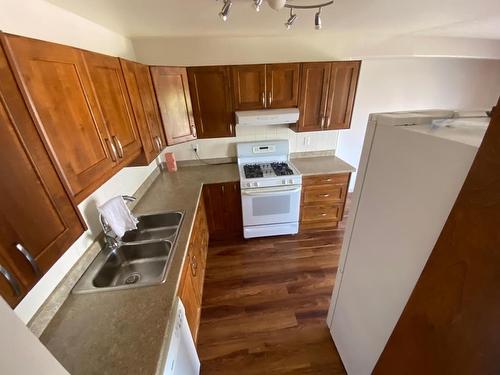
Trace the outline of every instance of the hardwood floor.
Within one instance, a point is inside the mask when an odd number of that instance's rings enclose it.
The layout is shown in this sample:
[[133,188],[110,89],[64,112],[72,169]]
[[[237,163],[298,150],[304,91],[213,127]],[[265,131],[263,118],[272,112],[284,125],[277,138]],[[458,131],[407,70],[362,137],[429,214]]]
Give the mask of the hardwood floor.
[[217,374],[221,375],[270,374],[346,374],[326,324],[326,317],[335,280],[346,218],[341,226],[334,230],[310,230],[295,236],[285,236],[244,240],[223,244],[211,244],[209,248],[203,297],[201,321],[198,339],[198,350],[202,365],[201,371],[202,375]]

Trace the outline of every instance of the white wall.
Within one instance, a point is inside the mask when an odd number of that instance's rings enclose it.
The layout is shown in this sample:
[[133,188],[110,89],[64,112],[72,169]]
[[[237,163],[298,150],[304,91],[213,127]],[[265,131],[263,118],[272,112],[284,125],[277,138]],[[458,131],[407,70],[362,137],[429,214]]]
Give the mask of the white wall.
[[42,0],[0,0],[0,30],[9,33],[21,35],[68,45],[93,51],[132,59],[136,56],[130,40],[99,25]]
[[63,367],[40,342],[15,314],[3,299],[0,298],[0,332],[2,332],[0,343],[0,374],[6,374],[17,375],[28,374],[51,375],[67,375],[69,374]]
[[353,165],[358,166],[369,113],[393,111],[427,109],[483,109],[490,108],[495,105],[500,95],[500,61],[496,60],[462,59],[446,58],[399,58],[395,59],[370,59],[363,61],[361,69],[352,121],[350,130],[340,132],[336,155]]
[[[135,56],[131,41],[126,38],[90,21],[55,6],[42,0],[0,0],[0,29],[7,32],[65,44],[107,54],[134,59]],[[143,167],[125,168],[107,182],[78,206],[89,228],[69,249],[37,284],[15,309],[16,313],[24,322],[28,322],[41,305],[70,269],[95,239],[101,231],[96,210],[97,205],[116,195],[134,193],[156,166],[154,160],[149,167]]]

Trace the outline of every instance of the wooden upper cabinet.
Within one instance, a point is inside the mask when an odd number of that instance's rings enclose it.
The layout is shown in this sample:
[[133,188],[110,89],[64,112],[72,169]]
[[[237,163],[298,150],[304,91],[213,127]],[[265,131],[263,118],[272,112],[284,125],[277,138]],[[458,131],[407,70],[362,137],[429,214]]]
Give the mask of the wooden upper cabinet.
[[325,114],[326,120],[325,126],[327,130],[332,129],[345,129],[350,128],[353,107],[359,73],[360,64],[357,60],[352,62],[333,62],[332,64],[329,89],[327,109]]
[[154,160],[166,145],[166,143],[152,83],[148,66],[123,59],[119,59],[121,64],[131,103],[142,142],[145,159],[147,164]]
[[245,110],[262,109],[266,107],[266,72],[265,65],[261,64],[257,65],[247,65],[231,66],[233,93],[233,98],[235,110]]
[[284,64],[266,64],[266,76],[267,108],[286,108],[297,107],[298,103],[300,68],[300,64],[296,63],[288,63]]
[[11,60],[13,68],[17,71],[20,85],[38,126],[67,181],[72,194],[80,201],[90,194],[108,174],[108,178],[115,164],[111,148],[111,140],[103,120],[99,113],[99,108],[91,89],[91,84],[81,51],[67,46],[11,35],[4,34],[2,38],[7,54]]
[[210,66],[208,67],[198,67],[188,68],[188,75],[190,92],[193,106],[193,111],[197,132],[198,138],[205,138],[226,137],[235,136],[234,125],[234,117],[230,87],[229,68],[224,66]]
[[300,74],[300,64],[292,63],[286,63],[282,64],[267,64],[232,66],[232,74],[233,96],[235,110],[255,110],[269,108],[283,108],[296,107],[298,104],[298,97]]
[[0,265],[9,270],[17,280],[21,287],[21,295],[13,295],[12,287],[5,289],[5,279],[0,284],[0,291],[8,293],[6,299],[14,306],[20,299],[82,233],[84,228],[76,209],[63,185],[42,141],[23,99],[2,50],[0,49],[0,174],[2,180],[0,190]]
[[84,56],[96,97],[113,146],[119,163],[125,165],[129,163],[139,155],[142,145],[136,126],[134,115],[133,115],[126,85],[118,58],[91,52],[84,51]]
[[187,72],[186,68],[157,66],[150,68],[162,119],[168,146],[192,140],[197,138],[195,124],[189,90]]
[[302,69],[299,108],[300,114],[298,124],[299,131],[311,131],[322,130],[322,125],[325,121],[324,116],[327,104],[328,91],[331,71],[331,63],[302,63]]
[[330,130],[350,128],[350,124],[359,73],[360,61],[353,61],[351,62],[324,62],[303,63],[302,66],[300,96],[299,101],[300,117],[297,125],[293,130],[304,131]]

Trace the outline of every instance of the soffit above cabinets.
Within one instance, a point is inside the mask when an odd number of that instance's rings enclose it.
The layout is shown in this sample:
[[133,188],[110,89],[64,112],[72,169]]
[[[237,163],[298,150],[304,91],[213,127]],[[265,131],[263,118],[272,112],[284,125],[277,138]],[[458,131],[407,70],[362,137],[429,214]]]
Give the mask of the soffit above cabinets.
[[[219,19],[218,14],[222,6],[222,1],[208,0],[148,0],[144,1],[130,0],[45,0],[55,5],[73,12],[126,36],[132,37],[231,36],[252,36],[279,35],[284,36],[313,35],[317,34],[313,27],[315,9],[301,12],[294,28],[288,31],[283,26],[289,15],[286,9],[279,12],[272,10],[266,3],[259,12],[254,11],[252,0],[233,0],[231,16],[226,23]],[[324,8],[322,12],[323,28],[322,33],[379,33],[392,37],[410,34],[495,39],[500,39],[500,2],[496,0],[445,0],[441,1],[423,0],[416,2],[412,0],[337,0],[334,6]]]

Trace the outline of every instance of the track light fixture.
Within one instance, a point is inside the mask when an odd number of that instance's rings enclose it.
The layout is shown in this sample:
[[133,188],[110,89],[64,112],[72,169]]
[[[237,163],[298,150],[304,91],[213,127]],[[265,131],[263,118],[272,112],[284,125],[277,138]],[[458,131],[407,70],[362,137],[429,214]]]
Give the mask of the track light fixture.
[[[334,0],[323,0],[323,3],[310,4],[312,0],[303,0],[305,1],[304,5],[300,5],[301,0],[296,0],[289,2],[291,0],[266,0],[267,4],[274,10],[278,11],[284,8],[290,8],[290,15],[288,19],[285,23],[286,29],[290,29],[298,17],[298,15],[293,11],[299,10],[314,9],[318,9],[315,15],[315,30],[322,30],[321,9],[334,4]],[[219,14],[220,18],[225,22],[228,18],[230,9],[232,6],[232,0],[223,0],[224,3],[221,11]],[[258,13],[259,12],[265,0],[253,0],[253,5]]]
[[297,14],[294,14],[293,12],[293,8],[290,8],[290,16],[285,24],[285,26],[287,30],[291,29],[291,28],[293,24],[297,18]]
[[219,16],[223,21],[227,21],[229,14],[230,9],[232,5],[232,1],[230,0],[224,0],[224,4],[220,13],[219,12]]
[[315,29],[317,30],[321,30],[322,26],[321,17],[321,7],[320,7],[315,15]]
[[254,0],[254,6],[256,11],[259,12],[264,0]]

